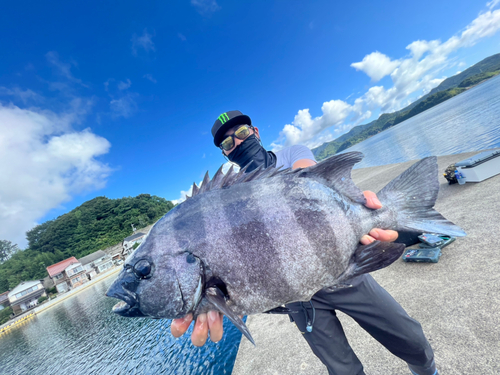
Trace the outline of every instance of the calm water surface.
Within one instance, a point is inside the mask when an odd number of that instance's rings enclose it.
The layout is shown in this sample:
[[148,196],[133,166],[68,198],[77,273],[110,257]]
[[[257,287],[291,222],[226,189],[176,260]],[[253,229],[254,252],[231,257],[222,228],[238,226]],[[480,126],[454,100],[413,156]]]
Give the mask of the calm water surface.
[[0,337],[0,374],[7,374],[114,374],[231,374],[241,335],[225,318],[224,325],[225,332],[224,339],[216,344],[211,342],[202,348],[193,347],[188,334],[177,340],[170,335],[170,320],[159,320],[124,318],[112,313],[111,308],[117,301],[104,296],[105,292],[117,275],[113,275],[99,283],[60,303],[37,316],[19,328],[14,329],[6,335]]
[[[103,295],[115,277],[111,277],[44,312],[23,326],[0,338],[0,373],[5,374],[55,374],[59,373],[86,374],[231,374],[241,335],[225,318],[225,338],[217,344],[211,342],[201,349],[192,346],[188,335],[176,341],[169,333],[169,320],[126,319],[110,312],[115,301]],[[500,77],[496,77],[349,149],[361,151],[367,156],[357,167],[366,167],[406,161],[421,158],[425,156],[451,154],[500,147]]]
[[500,146],[500,75],[467,91],[362,142],[345,151],[362,151],[366,157],[355,168],[360,168],[401,162],[418,159],[432,155],[446,155],[495,148]]

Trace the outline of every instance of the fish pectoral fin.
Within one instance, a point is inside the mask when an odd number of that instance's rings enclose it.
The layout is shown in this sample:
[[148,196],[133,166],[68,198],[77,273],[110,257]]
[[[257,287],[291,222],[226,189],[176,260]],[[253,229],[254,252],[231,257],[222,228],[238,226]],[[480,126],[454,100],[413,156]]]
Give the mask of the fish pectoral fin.
[[332,292],[348,288],[352,287],[352,285],[351,284],[341,283],[339,284],[338,284],[328,287],[322,289],[323,291]]
[[388,266],[401,256],[405,248],[405,244],[386,242],[375,241],[368,245],[359,245],[353,255],[349,266],[346,271],[339,279],[339,284],[352,277],[378,270]]
[[206,299],[230,320],[242,333],[254,346],[256,346],[255,342],[245,324],[240,317],[231,310],[230,306],[227,305],[226,301],[222,292],[218,287],[214,286],[206,289],[205,294]]
[[299,312],[297,311],[293,311],[288,308],[283,306],[280,306],[275,308],[264,312],[264,313],[269,314],[295,314]]

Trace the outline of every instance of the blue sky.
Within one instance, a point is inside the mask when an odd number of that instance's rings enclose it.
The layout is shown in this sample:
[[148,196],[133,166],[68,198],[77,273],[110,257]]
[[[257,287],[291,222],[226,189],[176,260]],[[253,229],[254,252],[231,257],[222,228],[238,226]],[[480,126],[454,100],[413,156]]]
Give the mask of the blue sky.
[[97,196],[113,198],[149,193],[172,200],[179,199],[194,181],[199,182],[208,169],[213,173],[225,160],[213,145],[210,130],[219,113],[238,108],[251,117],[254,125],[260,128],[264,146],[275,150],[298,143],[314,147],[339,136],[354,126],[377,118],[380,113],[400,109],[451,76],[490,55],[500,52],[500,1],[454,1],[386,2],[278,1],[181,0],[169,2],[65,1],[46,3],[35,1],[3,3],[0,15],[1,51],[0,76],[0,237],[25,246],[24,233],[36,224],[56,217]]

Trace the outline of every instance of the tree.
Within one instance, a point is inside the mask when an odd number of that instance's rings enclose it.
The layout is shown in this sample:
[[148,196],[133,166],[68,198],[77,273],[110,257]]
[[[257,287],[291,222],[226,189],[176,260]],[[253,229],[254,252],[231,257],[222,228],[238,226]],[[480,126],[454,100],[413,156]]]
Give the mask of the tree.
[[171,202],[159,197],[146,194],[142,194],[137,197],[126,197],[119,199],[109,199],[105,197],[97,197],[84,203],[75,209],[52,220],[38,225],[26,233],[29,248],[9,254],[5,260],[0,261],[0,293],[13,288],[23,281],[41,279],[47,275],[46,267],[73,256],[77,259],[94,252],[122,242],[124,238],[132,234],[131,223],[140,228],[155,222],[159,219],[174,206]]
[[15,253],[20,250],[17,244],[14,244],[10,241],[4,240],[0,240],[0,264],[3,263],[9,259]]

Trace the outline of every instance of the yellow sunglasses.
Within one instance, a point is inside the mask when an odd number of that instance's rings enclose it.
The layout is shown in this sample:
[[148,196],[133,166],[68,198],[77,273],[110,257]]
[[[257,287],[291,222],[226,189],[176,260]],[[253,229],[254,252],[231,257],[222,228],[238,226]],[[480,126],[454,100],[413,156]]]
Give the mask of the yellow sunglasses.
[[245,140],[250,134],[250,128],[254,128],[249,125],[240,125],[242,126],[238,127],[234,133],[226,137],[221,143],[219,147],[223,150],[227,151],[231,150],[234,146],[235,144],[234,137],[235,137],[241,140]]

